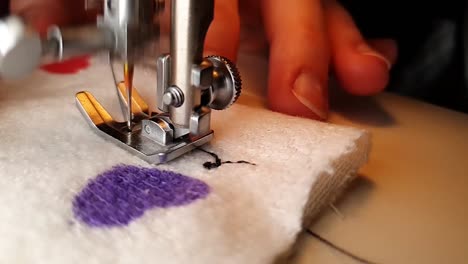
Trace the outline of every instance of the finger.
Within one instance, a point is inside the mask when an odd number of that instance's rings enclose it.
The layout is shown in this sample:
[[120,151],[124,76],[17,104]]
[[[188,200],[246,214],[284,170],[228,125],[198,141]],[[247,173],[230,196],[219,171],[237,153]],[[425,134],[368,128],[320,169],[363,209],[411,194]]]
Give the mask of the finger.
[[261,8],[260,1],[256,0],[240,0],[239,4],[239,8],[241,24],[240,46],[240,50],[244,52],[259,53],[263,53],[268,51],[268,44],[264,32],[264,27],[261,14]]
[[226,57],[233,61],[237,61],[237,55],[239,46],[240,30],[240,20],[238,10],[238,0],[217,0],[215,2],[214,19],[208,31],[205,43],[205,55],[218,55]]
[[272,110],[292,115],[300,116],[323,120],[327,118],[328,110],[328,92],[327,88],[329,57],[324,19],[321,3],[317,0],[301,0],[289,1],[286,6],[284,0],[262,0],[262,7],[266,33],[268,39],[270,43],[269,88],[268,99]]
[[375,42],[376,47],[382,47],[389,52],[385,55],[365,41],[348,12],[339,4],[334,0],[329,0],[326,5],[326,18],[330,41],[332,52],[332,60],[333,66],[337,79],[343,88],[354,94],[361,95],[369,95],[377,93],[383,90],[387,85],[389,78],[389,72],[396,55],[396,49],[391,47],[392,42]]
[[67,25],[92,21],[96,18],[96,12],[89,11],[85,11],[85,7],[84,0],[69,1],[63,0],[11,0],[11,12],[21,16],[41,33],[45,33],[48,27],[53,24],[62,25]]
[[390,61],[391,65],[394,65],[396,62],[398,53],[398,49],[396,41],[392,39],[368,39],[367,42],[368,44]]

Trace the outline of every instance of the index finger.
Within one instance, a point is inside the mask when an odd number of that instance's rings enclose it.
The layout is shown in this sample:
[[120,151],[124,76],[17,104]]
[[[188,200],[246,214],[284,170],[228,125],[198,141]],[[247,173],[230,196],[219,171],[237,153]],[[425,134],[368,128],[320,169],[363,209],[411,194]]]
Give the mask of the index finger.
[[327,118],[328,110],[328,77],[330,60],[323,8],[320,0],[298,0],[290,1],[285,5],[284,0],[262,0],[263,15],[265,22],[265,28],[270,44],[269,87],[269,100],[270,106],[273,110],[287,114],[323,120]]

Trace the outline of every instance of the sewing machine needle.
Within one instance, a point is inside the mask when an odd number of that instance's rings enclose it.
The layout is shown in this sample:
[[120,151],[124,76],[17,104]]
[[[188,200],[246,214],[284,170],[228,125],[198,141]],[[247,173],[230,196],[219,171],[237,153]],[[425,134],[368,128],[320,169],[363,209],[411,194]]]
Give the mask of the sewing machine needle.
[[132,121],[133,117],[132,112],[132,94],[133,84],[134,64],[132,63],[126,62],[124,65],[124,80],[127,92],[127,103],[128,107],[127,124],[129,131],[131,131],[132,127]]

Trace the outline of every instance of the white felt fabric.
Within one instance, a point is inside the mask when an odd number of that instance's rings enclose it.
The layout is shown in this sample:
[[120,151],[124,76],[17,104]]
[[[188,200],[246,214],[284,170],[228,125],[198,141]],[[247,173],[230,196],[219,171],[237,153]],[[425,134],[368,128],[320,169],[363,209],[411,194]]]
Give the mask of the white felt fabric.
[[[223,160],[248,160],[258,165],[227,164],[217,169],[208,171],[201,164],[212,159],[208,154],[196,151],[159,168],[171,170],[200,179],[209,185],[213,191],[206,198],[184,207],[152,210],[126,227],[105,229],[91,228],[74,219],[72,212],[72,200],[88,181],[117,164],[152,166],[97,136],[89,127],[75,106],[74,93],[81,90],[89,90],[107,107],[119,114],[108,67],[95,62],[93,67],[75,75],[53,75],[39,71],[29,79],[14,83],[0,83],[0,263],[205,263],[271,263],[292,245],[306,218],[313,217],[317,212],[365,162],[369,151],[369,135],[363,131],[283,115],[238,104],[226,111],[213,113],[214,141],[205,148],[218,153]],[[152,83],[154,76],[144,72],[139,74],[137,85]]]

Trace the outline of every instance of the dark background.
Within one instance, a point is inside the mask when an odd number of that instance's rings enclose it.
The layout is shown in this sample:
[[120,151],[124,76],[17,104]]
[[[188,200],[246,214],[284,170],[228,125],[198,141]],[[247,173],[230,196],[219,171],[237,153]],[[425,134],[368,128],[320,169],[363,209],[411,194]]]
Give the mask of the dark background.
[[4,16],[8,13],[9,7],[9,0],[0,0],[0,17]]
[[391,73],[391,82],[387,90],[404,95],[410,96],[430,103],[468,113],[468,82],[467,57],[468,47],[467,8],[467,1],[462,0],[455,1],[451,0],[439,1],[417,1],[341,0],[340,2],[346,7],[365,36],[370,38],[379,37],[390,37],[397,41],[399,48],[399,58]]

